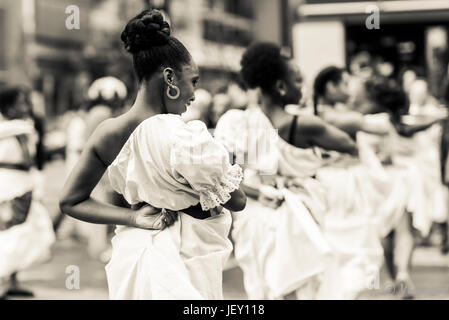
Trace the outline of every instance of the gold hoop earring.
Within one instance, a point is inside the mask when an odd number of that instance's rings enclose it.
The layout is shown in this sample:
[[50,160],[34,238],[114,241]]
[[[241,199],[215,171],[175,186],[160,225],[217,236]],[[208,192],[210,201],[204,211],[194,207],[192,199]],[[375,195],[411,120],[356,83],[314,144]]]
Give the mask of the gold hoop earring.
[[[176,100],[180,95],[180,90],[177,86],[173,85],[171,85],[167,87],[167,89],[166,93],[168,98],[174,100]],[[176,91],[175,95],[172,95],[170,91],[172,90],[170,89],[174,89]]]

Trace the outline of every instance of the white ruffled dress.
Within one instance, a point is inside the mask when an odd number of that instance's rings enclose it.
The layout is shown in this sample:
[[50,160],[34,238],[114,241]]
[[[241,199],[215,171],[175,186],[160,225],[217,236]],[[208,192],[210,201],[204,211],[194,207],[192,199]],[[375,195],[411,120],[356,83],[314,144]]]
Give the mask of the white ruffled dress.
[[[392,191],[392,184],[388,174],[381,164],[370,142],[370,135],[358,131],[357,136],[357,143],[359,150],[359,158],[330,151],[330,157],[317,173],[317,178],[326,189],[329,203],[329,209],[324,219],[323,227],[324,233],[333,250],[334,256],[331,265],[326,271],[318,295],[318,299],[355,299],[362,291],[372,288],[373,281],[378,279],[379,271],[383,261],[383,250],[380,236],[383,219],[389,219],[393,209],[389,209],[386,214],[381,214],[382,210],[387,210],[384,206]],[[397,203],[393,203],[396,209]]]
[[245,165],[245,183],[256,188],[262,185],[260,174],[279,174],[284,177],[295,178],[301,182],[301,187],[295,190],[283,189],[284,201],[278,209],[272,209],[253,199],[248,198],[245,210],[234,215],[232,236],[234,243],[234,251],[235,257],[244,274],[244,286],[249,299],[279,299],[295,291],[298,299],[314,299],[319,281],[319,277],[325,270],[331,255],[330,249],[321,232],[316,220],[320,220],[327,208],[325,192],[318,182],[312,178],[320,164],[320,159],[312,149],[303,149],[294,147],[281,139],[269,120],[259,107],[251,107],[246,110],[230,110],[221,117],[214,134],[217,139],[223,142],[227,149],[236,155],[236,163]]
[[[50,253],[50,248],[55,239],[52,222],[47,210],[35,196],[37,192],[33,192],[33,199],[25,222],[11,227],[0,232],[0,278],[9,277],[12,273],[24,270],[46,259]],[[8,168],[0,168],[0,215],[9,215],[14,214],[11,209],[10,200],[37,189],[37,177],[34,171],[17,170]],[[24,160],[23,153],[16,137],[20,135],[28,135],[30,143],[35,135],[34,127],[31,121],[21,120],[13,120],[9,121],[0,119],[0,162],[10,164],[23,164]],[[34,152],[30,146],[30,153]]]
[[182,210],[200,203],[203,210],[215,208],[230,200],[230,193],[237,189],[242,178],[242,172],[239,166],[230,164],[228,152],[221,144],[212,138],[204,124],[199,121],[183,122],[180,116],[167,114],[151,117],[140,124],[132,134],[113,163],[108,167],[108,175],[113,188],[124,196],[130,204],[145,202],[155,207],[181,211],[177,221],[171,226],[161,231],[139,229],[120,226],[116,228],[116,234],[112,240],[112,257],[106,268],[110,299],[222,299],[222,273],[224,265],[232,250],[232,245],[228,237],[232,219],[229,211],[223,209],[220,214],[202,220],[196,219],[182,212]]

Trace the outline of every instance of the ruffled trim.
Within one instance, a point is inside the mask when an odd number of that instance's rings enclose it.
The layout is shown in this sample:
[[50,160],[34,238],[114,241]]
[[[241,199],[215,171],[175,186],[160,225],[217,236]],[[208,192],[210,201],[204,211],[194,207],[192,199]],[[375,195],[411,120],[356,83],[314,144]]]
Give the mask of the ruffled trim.
[[229,201],[231,197],[230,193],[238,189],[241,182],[243,178],[243,172],[240,166],[236,164],[231,167],[231,168],[223,177],[212,186],[200,192],[200,203],[203,211],[207,211],[211,209],[224,204]]

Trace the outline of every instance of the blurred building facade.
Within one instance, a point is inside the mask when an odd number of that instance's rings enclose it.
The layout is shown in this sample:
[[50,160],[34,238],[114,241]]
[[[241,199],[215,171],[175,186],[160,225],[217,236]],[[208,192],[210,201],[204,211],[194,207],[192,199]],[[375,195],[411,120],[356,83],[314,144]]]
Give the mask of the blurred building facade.
[[[348,66],[352,57],[359,52],[365,51],[375,56],[380,56],[394,65],[396,73],[405,67],[416,66],[424,67],[424,72],[430,80],[432,90],[436,96],[441,89],[438,85],[447,74],[447,31],[449,27],[449,0],[388,0],[380,1],[358,0],[305,0],[296,9],[296,21],[293,27],[293,44],[295,55],[301,67],[312,79],[319,69],[330,64]],[[368,29],[366,20],[374,13],[379,15],[379,28]]]
[[[77,73],[82,67],[82,50],[89,37],[88,16],[90,1],[84,0],[0,0],[0,31],[2,35],[0,39],[0,81],[5,83],[22,84],[35,88],[43,93],[46,103],[46,114],[53,115],[62,112],[71,102],[73,95],[66,92],[72,90]],[[69,5],[75,5],[80,11],[80,30],[70,30],[66,28],[66,19],[69,15],[64,12]]]
[[269,41],[288,46],[290,42],[289,38],[290,28],[289,20],[284,18],[289,14],[289,2],[285,0],[249,0],[245,1],[233,0],[170,0],[167,7],[172,23],[174,33],[188,48],[200,68],[202,86],[214,93],[230,80],[235,80],[240,67],[240,59],[246,47],[255,40]]
[[[242,53],[253,40],[271,41],[286,46],[291,45],[291,22],[293,18],[294,4],[300,0],[91,0],[0,0],[0,82],[23,83],[42,91],[46,104],[46,116],[51,117],[59,115],[69,109],[79,107],[86,85],[95,78],[106,75],[112,75],[122,78],[130,88],[134,82],[131,59],[124,51],[120,41],[120,33],[128,20],[144,8],[160,8],[167,13],[171,21],[173,32],[186,46],[191,52],[200,69],[202,78],[201,85],[214,93],[226,84],[229,80],[236,79]],[[65,12],[68,6],[79,7],[80,28],[71,30],[66,27],[66,20],[70,14]]]

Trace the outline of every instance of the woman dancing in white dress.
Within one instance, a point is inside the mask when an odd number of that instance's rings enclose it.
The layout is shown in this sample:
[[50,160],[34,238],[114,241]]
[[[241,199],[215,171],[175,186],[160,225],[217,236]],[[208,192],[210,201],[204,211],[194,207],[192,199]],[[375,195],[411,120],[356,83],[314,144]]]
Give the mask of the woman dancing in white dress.
[[32,293],[19,287],[16,275],[21,271],[48,258],[51,246],[55,239],[51,218],[47,211],[40,201],[38,185],[36,180],[35,163],[34,159],[36,152],[35,144],[37,137],[33,122],[29,117],[31,108],[27,102],[25,91],[18,87],[13,86],[0,89],[0,227],[0,299],[10,296],[32,296]]
[[[331,253],[318,225],[327,209],[327,203],[325,191],[313,177],[321,164],[321,159],[314,149],[315,146],[356,154],[357,148],[349,136],[338,129],[313,116],[293,116],[284,111],[286,104],[298,104],[301,98],[302,77],[292,58],[283,56],[279,47],[270,43],[255,43],[248,48],[243,56],[241,74],[248,87],[261,89],[262,98],[260,106],[250,106],[245,110],[230,110],[221,117],[215,131],[215,137],[224,143],[230,152],[234,153],[237,162],[245,165],[244,191],[254,199],[249,199],[245,214],[237,216],[234,221],[232,236],[235,244],[235,256],[239,266],[243,269],[245,290],[250,299],[274,299],[295,297],[301,299],[314,299],[319,282],[319,277],[325,269]],[[277,184],[278,189],[269,186],[273,179],[284,180]]]
[[[145,10],[130,21],[123,32],[122,39],[127,50],[133,54],[134,65],[140,84],[138,95],[132,109],[124,115],[103,123],[92,136],[65,188],[61,206],[70,214],[90,222],[119,224],[113,242],[113,252],[111,260],[106,268],[111,299],[218,299],[222,298],[221,277],[223,266],[232,247],[227,237],[231,220],[228,210],[237,211],[244,209],[246,198],[240,189],[241,169],[230,164],[228,155],[224,147],[213,139],[202,122],[194,121],[185,124],[179,115],[194,98],[194,89],[198,79],[198,70],[184,46],[176,39],[170,36],[170,27],[157,10]],[[131,205],[146,203],[159,208],[164,208],[163,213],[148,219],[155,210],[143,212],[141,207],[137,212],[105,205],[89,198],[92,186],[96,184],[105,170],[109,163],[108,173],[113,188],[122,194]],[[87,178],[89,182],[83,184],[89,191],[83,191],[82,178]],[[176,217],[171,211],[182,211],[174,224]],[[149,229],[163,229],[162,231],[138,229],[134,226]],[[138,124],[145,115],[148,119]]]
[[383,251],[380,237],[377,215],[378,210],[388,197],[391,186],[388,176],[369,142],[368,133],[383,136],[389,134],[389,126],[355,111],[348,110],[344,104],[349,99],[347,80],[348,74],[342,69],[332,66],[324,69],[318,74],[314,82],[314,89],[315,113],[322,117],[325,121],[334,125],[354,137],[361,149],[359,157],[350,157],[337,153],[327,153],[327,160],[317,173],[317,178],[326,188],[329,199],[330,209],[324,220],[324,232],[335,253],[335,258],[326,273],[319,294],[319,298],[336,299],[356,299],[362,291],[367,290],[378,277],[383,260]]

